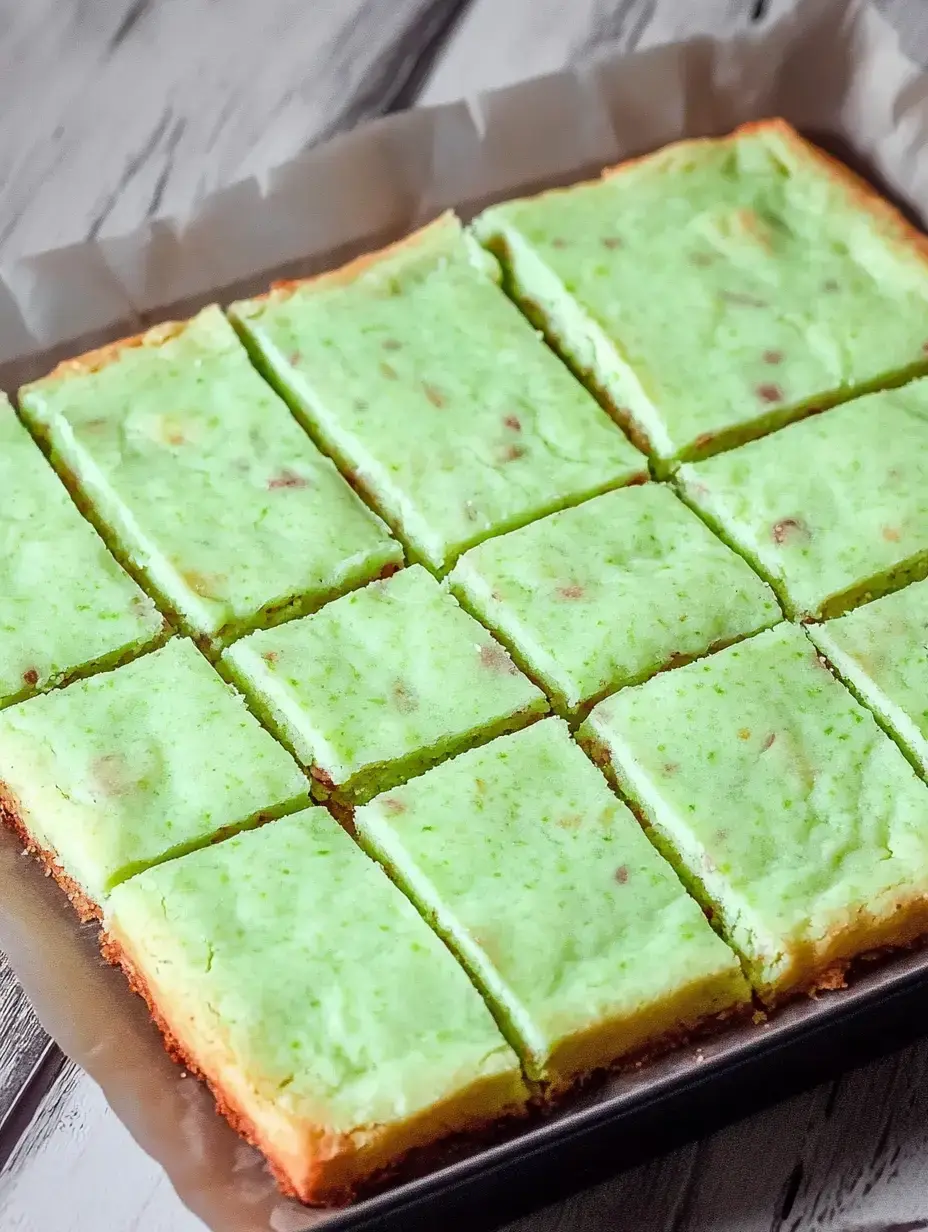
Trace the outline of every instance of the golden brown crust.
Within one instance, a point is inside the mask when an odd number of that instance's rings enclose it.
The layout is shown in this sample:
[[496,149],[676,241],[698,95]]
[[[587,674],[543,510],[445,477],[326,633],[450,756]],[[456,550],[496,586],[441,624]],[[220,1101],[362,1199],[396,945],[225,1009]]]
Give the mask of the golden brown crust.
[[23,843],[25,851],[39,862],[47,875],[54,878],[84,923],[102,918],[102,913],[98,905],[92,901],[78,884],[67,874],[55,852],[37,842],[30,834],[19,801],[6,785],[0,781],[0,822],[15,833]]
[[[189,1049],[185,1047],[159,1008],[148,983],[119,940],[102,930],[99,943],[105,960],[122,969],[133,991],[142,997],[172,1059],[206,1085],[216,1101],[217,1110],[237,1133],[263,1154],[282,1193],[291,1198],[331,1206],[348,1204],[360,1195],[375,1192],[396,1181],[422,1175],[507,1135],[516,1119],[520,1124],[562,1105],[584,1088],[615,1074],[633,1072],[676,1049],[716,1035],[733,1023],[747,1020],[756,1008],[750,1003],[734,1006],[709,1016],[687,1029],[675,1028],[610,1065],[592,1071],[562,1086],[548,1085],[523,1111],[522,1118],[502,1117],[496,1122],[415,1148],[372,1175],[339,1190],[327,1190],[312,1194],[299,1192],[288,1175],[275,1164],[259,1130],[225,1090],[200,1069]],[[350,1135],[345,1135],[330,1147],[353,1153],[355,1147]]]
[[565,1084],[553,1083],[543,1087],[542,1100],[547,1107],[556,1108],[585,1088],[597,1082],[639,1070],[673,1052],[719,1035],[734,1025],[749,1021],[757,1010],[751,1000],[736,1003],[687,1025],[671,1028],[641,1046],[623,1054],[613,1062],[594,1068],[571,1078]]
[[[339,1206],[355,1200],[359,1195],[376,1192],[400,1178],[408,1179],[428,1172],[506,1133],[506,1127],[518,1114],[527,1115],[530,1108],[525,1103],[500,1109],[494,1118],[481,1120],[459,1130],[451,1130],[440,1115],[432,1139],[403,1145],[385,1154],[377,1149],[381,1126],[366,1126],[347,1134],[320,1128],[305,1135],[313,1157],[296,1177],[275,1159],[275,1145],[241,1106],[235,1096],[197,1064],[192,1046],[184,1041],[159,1007],[156,994],[120,939],[105,928],[100,935],[101,952],[107,961],[122,968],[132,989],[142,997],[172,1059],[205,1083],[216,1102],[217,1110],[237,1133],[263,1154],[281,1192],[308,1205]],[[378,1163],[371,1167],[369,1149],[373,1145]]]
[[140,334],[115,341],[71,359],[63,361],[42,381],[60,380],[84,376],[97,372],[117,361],[124,351],[146,347],[158,347],[183,333],[189,327],[189,321],[171,321],[161,323]]
[[368,269],[401,253],[419,247],[435,234],[448,226],[456,217],[453,211],[448,210],[430,223],[402,238],[372,252],[362,254],[337,269],[300,279],[281,280],[273,283],[271,289],[264,294],[253,297],[249,302],[256,303],[270,301],[279,302],[292,296],[297,290],[313,285],[320,286],[345,284],[353,281]]
[[801,136],[788,122],[781,118],[744,124],[737,132],[743,133],[758,129],[776,132],[784,141],[789,142],[800,156],[820,165],[822,170],[838,183],[858,206],[876,218],[894,241],[908,248],[914,248],[922,259],[928,261],[928,237],[911,224],[894,205],[883,196],[866,180],[841,161]]
[[928,261],[928,237],[911,224],[900,212],[863,178],[839,160],[803,137],[790,123],[780,116],[743,123],[725,137],[693,138],[673,143],[656,151],[635,157],[606,168],[602,172],[602,179],[613,178],[641,163],[675,149],[724,144],[756,135],[774,135],[789,145],[798,156],[817,166],[834,180],[857,206],[872,215],[892,240],[908,249],[914,249],[923,260]]
[[804,996],[815,998],[821,993],[841,990],[852,984],[860,970],[870,964],[888,961],[903,952],[923,948],[928,938],[928,899],[915,898],[908,901],[898,901],[895,911],[885,913],[879,918],[871,921],[864,934],[869,940],[862,943],[868,948],[855,948],[855,931],[839,931],[832,935],[832,944],[819,959],[812,960],[804,977],[781,990],[776,989],[757,995],[766,1009],[776,1009]]
[[[194,1058],[159,1009],[149,985],[121,943],[111,935],[101,931],[100,946],[106,960],[122,968],[132,989],[143,998],[173,1060],[205,1083],[216,1101],[217,1110],[238,1134],[263,1153],[274,1177],[284,1195],[309,1203],[335,1206],[383,1189],[387,1185],[427,1173],[506,1136],[513,1125],[513,1116],[502,1117],[497,1122],[416,1147],[367,1176],[356,1177],[338,1187],[327,1187],[322,1176],[316,1177],[313,1188],[299,1191],[288,1174],[274,1163],[256,1125],[224,1088],[200,1070]],[[561,1086],[551,1085],[540,1091],[530,1106],[524,1107],[521,1125],[564,1105],[580,1091],[613,1075],[632,1073],[682,1047],[696,1048],[694,1063],[700,1062],[699,1043],[717,1036],[730,1027],[749,1020],[759,1023],[768,1017],[749,1001],[717,1012],[686,1028],[674,1028],[608,1066],[593,1070]],[[814,995],[821,990],[844,987],[846,968],[857,958],[837,963],[818,973],[813,984],[784,996],[784,1002],[802,994]],[[340,1151],[350,1156],[358,1149],[351,1135],[331,1136],[326,1145],[334,1160]],[[894,945],[861,956],[873,960],[899,950]]]
[[[184,1047],[158,1006],[147,982],[122,945],[106,931],[100,930],[100,949],[106,961],[121,968],[132,990],[143,999],[154,1023],[162,1036],[165,1049],[174,1062],[205,1083],[216,1102],[217,1110],[237,1133],[258,1150],[262,1150],[259,1132],[249,1117],[231,1101],[224,1090],[199,1068],[192,1054]],[[299,1196],[286,1174],[276,1168],[272,1160],[265,1156],[275,1180],[284,1196],[295,1198]]]

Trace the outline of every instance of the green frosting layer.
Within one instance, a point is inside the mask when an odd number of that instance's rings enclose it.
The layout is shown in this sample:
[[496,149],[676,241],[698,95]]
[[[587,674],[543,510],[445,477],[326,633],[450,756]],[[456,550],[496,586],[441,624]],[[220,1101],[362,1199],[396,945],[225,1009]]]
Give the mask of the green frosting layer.
[[524,723],[547,710],[545,696],[520,673],[504,649],[420,566],[412,566],[388,579],[343,597],[310,617],[249,636],[224,652],[223,665],[260,713],[313,773],[317,794],[353,804],[422,771],[441,758]]
[[211,841],[222,834],[289,811],[308,801],[307,781],[291,758],[261,727],[240,698],[217,674],[188,639],[174,638],[161,649],[113,671],[10,707],[0,715],[0,787],[20,814],[32,839],[55,853],[66,874],[98,905],[115,885],[147,867]]
[[810,980],[831,962],[879,945],[907,939],[925,928],[924,888],[928,877],[928,790],[874,719],[832,675],[800,628],[786,624],[606,700],[595,709],[579,736],[611,768],[624,792],[643,812],[655,838],[700,898],[711,906],[722,933],[741,954],[754,985],[765,999]]
[[896,737],[922,774],[928,776],[928,581],[922,581],[860,608],[824,625],[809,625],[808,633],[855,693],[870,707],[887,730]]
[[492,207],[475,224],[477,235],[502,257],[515,292],[565,355],[604,395],[663,465],[701,455],[762,433],[806,411],[925,368],[924,344],[928,338],[928,267],[905,225],[884,203],[873,204],[781,121],[744,129],[725,139],[683,142],[621,167],[602,180]]
[[532,1077],[558,1081],[609,1062],[670,1029],[743,1001],[748,994],[736,958],[716,935],[663,859],[652,848],[627,808],[612,795],[603,779],[575,745],[561,719],[549,719],[460,756],[357,811],[355,819],[359,835],[453,946],[494,1008]]
[[133,656],[167,635],[163,619],[153,604],[114,560],[95,531],[82,516],[2,394],[0,398],[0,707],[67,679]]
[[389,1126],[454,1096],[474,1082],[509,1073],[512,1100],[525,1099],[517,1061],[463,971],[409,903],[323,809],[311,809],[148,872],[119,887],[110,898],[107,921],[153,981],[168,1019],[187,1024],[208,1075],[229,1084],[233,1066],[257,1103],[271,1103],[281,1114],[335,1133]]
[[315,436],[425,565],[442,572],[470,545],[643,474],[646,465],[593,400],[553,356],[494,283],[495,265],[461,230],[457,220],[448,216],[405,241],[331,275],[278,290],[263,299],[234,305],[230,312],[270,375]]
[[462,557],[449,579],[462,601],[509,646],[516,658],[544,686],[561,712],[570,712],[625,685],[645,679],[662,669],[774,624],[782,615],[771,591],[741,558],[724,545],[670,490],[656,483],[612,492],[479,546]]
[[194,635],[216,644],[284,613],[309,609],[378,575],[386,565],[403,561],[400,547],[307,438],[282,403],[255,372],[226,318],[213,306],[182,327],[161,327],[97,367],[77,361],[20,392],[23,411],[31,425],[50,441],[54,461],[71,476],[79,494],[123,558]]
[[918,380],[902,388],[865,397],[716,458],[680,469],[678,480],[688,500],[768,578],[791,617],[830,616],[867,599],[895,589],[928,572],[928,380]]

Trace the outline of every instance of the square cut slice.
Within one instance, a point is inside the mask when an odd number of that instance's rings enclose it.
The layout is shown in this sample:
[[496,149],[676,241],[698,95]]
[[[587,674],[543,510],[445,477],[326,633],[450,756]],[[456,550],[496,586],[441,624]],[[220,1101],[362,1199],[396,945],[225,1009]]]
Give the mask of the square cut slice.
[[129,659],[167,637],[168,628],[153,603],[120,567],[92,526],[83,518],[41,452],[17,418],[5,396],[0,397],[0,708],[67,680]]
[[928,242],[865,183],[803,139],[782,119],[744,125],[724,138],[684,141],[606,171],[601,180],[493,206],[474,223],[477,234],[502,260],[515,294],[559,350],[663,469],[745,441],[816,409],[925,371],[928,334]]
[[462,551],[488,537],[646,474],[646,463],[586,391],[558,361],[497,286],[498,266],[461,228],[454,216],[448,215],[400,242],[321,277],[278,286],[267,296],[232,306],[231,314],[261,364],[310,431],[423,564],[442,573]]
[[522,1110],[528,1098],[517,1060],[464,971],[382,870],[364,855],[324,809],[311,809],[145,873],[113,891],[105,923],[105,953],[123,966],[174,1051],[209,1083],[221,1110],[235,1127],[265,1153],[283,1190],[309,1203],[345,1201],[367,1177],[398,1163],[407,1152]]
[[549,709],[543,693],[519,672],[506,652],[423,567],[413,565],[390,578],[343,597],[312,616],[244,638],[226,651],[221,664],[263,720],[311,771],[316,796],[352,806],[457,752],[527,723]]
[[928,581],[921,581],[825,624],[807,626],[809,635],[852,691],[872,710],[885,729],[893,735],[923,776],[928,776]]
[[770,583],[791,618],[826,618],[920,578],[928,572],[928,378],[897,389],[870,395],[721,456],[680,468],[678,480],[684,495],[724,539],[737,548]]
[[162,648],[117,669],[13,706],[0,714],[0,817],[18,832],[64,888],[82,917],[93,918],[114,886],[147,867],[307,804],[307,781],[295,763],[250,714],[241,698],[222,680],[189,640],[175,637]]
[[641,813],[652,837],[699,899],[712,911],[716,927],[740,954],[757,993],[770,1004],[791,991],[835,986],[852,957],[885,946],[907,943],[928,929],[928,789],[873,717],[832,674],[800,627],[785,624],[606,700],[594,710],[579,736]]
[[609,493],[474,548],[461,558],[449,578],[454,594],[503,641],[530,675],[541,682],[560,712],[573,715],[610,692],[774,624],[782,615],[772,591],[737,554],[727,547],[667,487],[653,483]]
[[114,549],[159,600],[203,646],[212,649],[239,634],[287,614],[309,610],[403,562],[400,547],[302,431],[285,406],[255,371],[227,319],[213,306],[186,323],[161,325],[142,335],[61,365],[49,376],[21,391],[20,403],[29,424],[49,443],[53,459]]
[[653,849],[633,817],[570,738],[566,723],[553,717],[452,760],[356,811],[357,833],[458,954],[522,1058],[527,1074],[556,1091],[590,1072],[691,1029],[705,1019],[744,1004],[749,993],[736,957],[714,932],[664,859]]

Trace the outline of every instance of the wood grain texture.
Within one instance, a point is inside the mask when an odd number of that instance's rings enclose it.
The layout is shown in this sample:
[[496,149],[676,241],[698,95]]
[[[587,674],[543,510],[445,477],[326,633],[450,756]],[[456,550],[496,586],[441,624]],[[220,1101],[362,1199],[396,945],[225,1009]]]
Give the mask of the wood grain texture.
[[0,1060],[0,1124],[41,1056],[44,1040],[11,972],[0,961]]
[[910,1232],[928,1228],[928,1045],[922,1044],[790,1100],[690,1146],[622,1176],[557,1207],[509,1226],[506,1232],[590,1232],[607,1228],[613,1232],[828,1232]]
[[5,258],[96,235],[124,232],[157,213],[184,214],[198,198],[218,187],[289,158],[309,143],[407,102],[432,47],[462,5],[456,0],[221,0],[72,0],[0,0],[0,42],[3,52],[0,164],[5,168],[0,196],[0,243]]
[[[249,173],[260,174],[324,136],[413,101],[439,102],[573,64],[604,46],[631,48],[696,33],[735,33],[774,21],[794,0],[260,0],[0,0],[0,261],[91,235],[124,232],[155,213],[184,214],[204,194]],[[850,1232],[903,1232],[928,1227],[928,1048],[926,1044],[797,1098],[515,1225],[509,1232]],[[67,1064],[0,1173],[0,1228],[8,1232],[190,1232],[203,1226],[181,1206],[160,1170],[134,1145],[92,1081]],[[46,1044],[42,1034],[0,957],[0,1119]],[[928,63],[928,12],[920,0],[879,0],[912,53]]]
[[572,0],[569,6],[558,0],[474,0],[464,15],[454,38],[448,42],[422,95],[421,102],[443,102],[483,90],[496,88],[526,77],[557,71],[582,61],[585,57],[604,49],[633,50],[700,34],[736,34],[751,29],[760,30],[794,7],[794,0],[699,0],[690,4],[674,0]]
[[6,1232],[203,1232],[204,1225],[183,1207],[160,1168],[134,1144],[126,1130],[111,1111],[98,1088],[77,1067],[68,1064],[53,1089],[41,1103],[34,1120],[0,1175],[0,1226]]

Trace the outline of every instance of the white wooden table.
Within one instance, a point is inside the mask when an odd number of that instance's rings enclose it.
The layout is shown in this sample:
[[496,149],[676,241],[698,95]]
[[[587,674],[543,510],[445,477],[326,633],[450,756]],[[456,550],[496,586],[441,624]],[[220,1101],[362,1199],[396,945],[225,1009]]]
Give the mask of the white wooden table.
[[[399,107],[447,100],[577,62],[599,45],[642,46],[697,32],[732,33],[775,20],[794,0],[0,0],[0,252],[6,258],[101,234],[119,233],[158,213],[182,213],[202,194],[287,158],[318,138]],[[927,1042],[779,1106],[516,1225],[509,1232],[610,1229],[620,1232],[909,1232],[928,1228],[928,1048]],[[159,1169],[134,1145],[87,1076],[47,1051],[47,1042],[0,954],[0,1125],[0,1228],[5,1232],[189,1232],[202,1226],[181,1205]],[[928,63],[928,7],[923,0],[881,0],[913,56]]]

